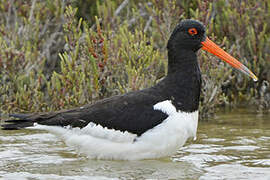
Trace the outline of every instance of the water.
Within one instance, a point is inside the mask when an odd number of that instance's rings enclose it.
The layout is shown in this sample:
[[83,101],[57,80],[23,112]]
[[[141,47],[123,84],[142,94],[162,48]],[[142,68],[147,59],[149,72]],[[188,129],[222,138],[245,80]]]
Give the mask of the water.
[[200,122],[196,141],[190,141],[183,147],[178,152],[174,157],[154,160],[132,161],[114,161],[94,160],[88,159],[82,155],[78,155],[73,149],[66,146],[62,141],[58,140],[55,136],[44,131],[31,130],[5,131],[0,130],[0,179],[51,179],[56,180],[69,179],[93,179],[97,180],[126,179],[205,179],[263,179],[270,180],[270,115],[259,115],[247,110],[242,110],[237,112],[220,112],[215,119],[208,122]]

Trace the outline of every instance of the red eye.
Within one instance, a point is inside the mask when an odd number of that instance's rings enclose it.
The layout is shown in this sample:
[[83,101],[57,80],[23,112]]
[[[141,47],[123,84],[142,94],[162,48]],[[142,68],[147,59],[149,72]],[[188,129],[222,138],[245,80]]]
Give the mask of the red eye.
[[193,36],[194,35],[196,35],[198,33],[196,28],[190,28],[189,30],[188,28],[188,33]]

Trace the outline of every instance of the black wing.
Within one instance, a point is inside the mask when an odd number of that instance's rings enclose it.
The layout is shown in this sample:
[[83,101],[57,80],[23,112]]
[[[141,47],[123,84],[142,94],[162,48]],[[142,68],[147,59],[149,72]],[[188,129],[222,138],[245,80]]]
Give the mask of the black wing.
[[38,123],[43,125],[60,126],[64,126],[81,127],[79,128],[85,127],[88,123],[92,122],[108,128],[123,131],[127,131],[139,135],[161,123],[165,118],[166,120],[167,115],[159,111],[153,109],[153,105],[161,101],[167,100],[156,94],[151,93],[151,89],[145,89],[145,90],[137,92],[128,93],[124,95],[116,96],[99,101],[94,104],[86,105],[85,106],[69,110],[48,113],[26,114],[11,114],[10,117],[18,118],[5,121],[8,124],[3,124],[2,128],[7,130],[18,129],[33,126],[34,123]]

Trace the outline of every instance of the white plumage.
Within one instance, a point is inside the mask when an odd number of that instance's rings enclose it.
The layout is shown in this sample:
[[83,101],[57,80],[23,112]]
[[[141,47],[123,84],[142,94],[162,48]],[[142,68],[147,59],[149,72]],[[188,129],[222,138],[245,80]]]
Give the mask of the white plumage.
[[198,119],[198,111],[189,113],[178,111],[169,100],[167,100],[156,104],[153,108],[159,110],[167,114],[169,116],[162,123],[152,129],[148,130],[139,137],[134,134],[126,132],[116,131],[111,129],[103,128],[102,126],[90,123],[85,127],[81,129],[77,128],[73,128],[53,126],[36,125],[32,128],[46,130],[53,133],[64,140],[67,145],[74,147],[81,153],[86,154],[89,158],[102,159],[127,160],[133,160],[157,158],[173,155],[185,143],[188,138],[192,137],[196,138]]

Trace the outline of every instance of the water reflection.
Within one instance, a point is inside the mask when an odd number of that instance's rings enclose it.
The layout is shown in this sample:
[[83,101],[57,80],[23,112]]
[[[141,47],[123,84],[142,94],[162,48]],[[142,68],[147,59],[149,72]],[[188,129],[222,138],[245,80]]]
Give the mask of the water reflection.
[[12,131],[0,131],[0,176],[4,179],[91,179],[163,179],[266,179],[270,179],[270,115],[258,116],[251,112],[247,111],[241,111],[239,112],[222,112],[212,121],[199,123],[198,137],[195,142],[190,141],[185,147],[182,147],[174,157],[155,160],[133,161],[113,161],[91,160],[82,155],[78,155],[73,149],[68,147],[59,140],[54,135],[41,131],[28,130]]

